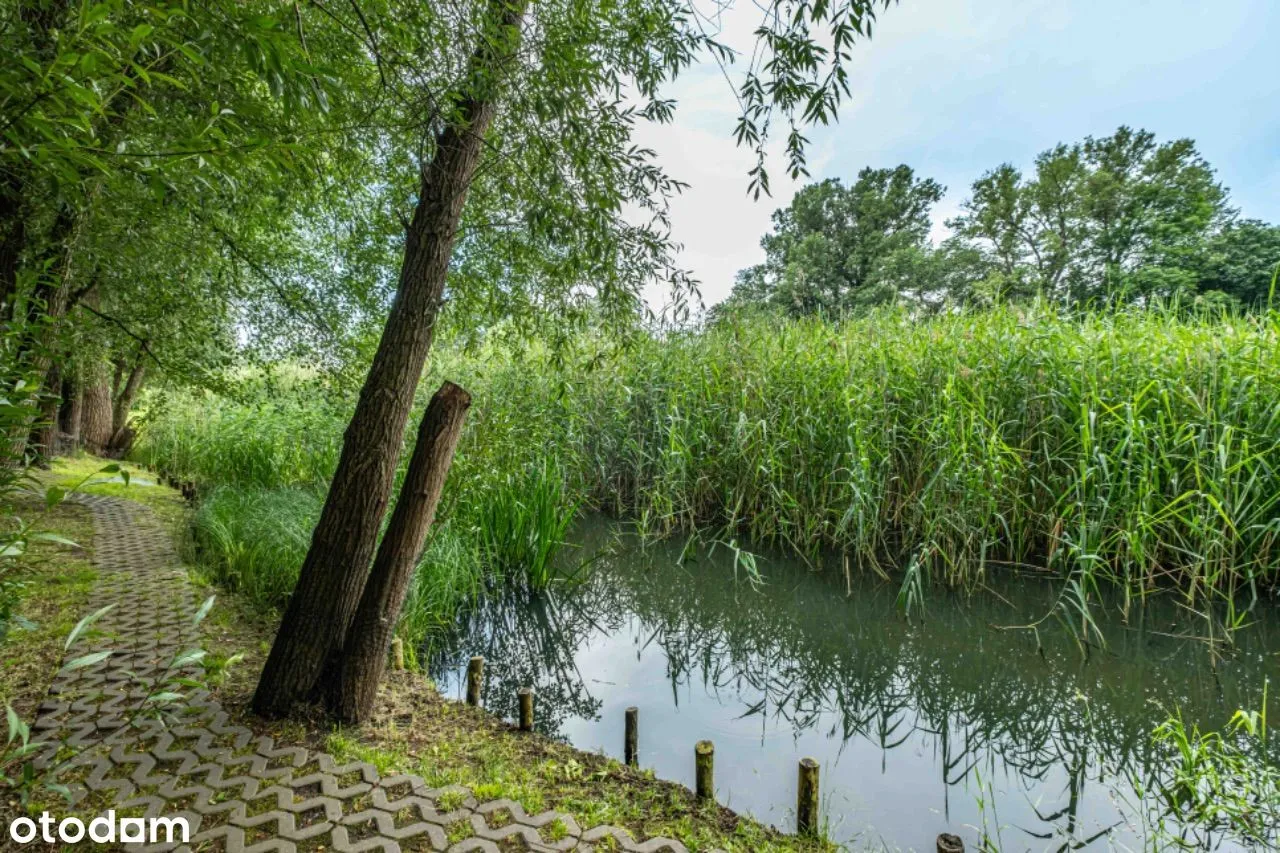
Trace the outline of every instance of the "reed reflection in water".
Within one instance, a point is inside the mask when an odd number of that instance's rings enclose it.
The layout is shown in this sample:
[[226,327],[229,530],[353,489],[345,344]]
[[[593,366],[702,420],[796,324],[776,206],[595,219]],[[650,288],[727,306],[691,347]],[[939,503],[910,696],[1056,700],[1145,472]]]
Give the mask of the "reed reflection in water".
[[731,554],[701,550],[681,562],[682,542],[639,546],[596,518],[578,527],[566,567],[591,558],[595,569],[585,582],[543,592],[499,589],[465,614],[453,633],[432,641],[430,671],[445,694],[459,699],[466,660],[476,653],[487,658],[486,706],[508,720],[516,717],[518,688],[536,688],[538,729],[587,749],[622,757],[624,708],[640,707],[640,760],[662,777],[693,784],[693,742],[708,737],[716,742],[719,801],[791,831],[797,759],[810,754],[821,761],[824,815],[836,840],[924,850],[939,831],[956,831],[975,846],[984,828],[1007,850],[1143,847],[1131,778],[1147,780],[1160,759],[1149,735],[1168,708],[1181,707],[1188,722],[1218,728],[1239,707],[1256,707],[1265,675],[1280,683],[1280,624],[1263,621],[1239,635],[1237,652],[1215,664],[1203,643],[1176,636],[1197,626],[1171,605],[1154,604],[1106,627],[1108,647],[1085,660],[1066,632],[1007,630],[1049,611],[1055,590],[1043,580],[1011,581],[972,596],[933,590],[923,615],[910,623],[895,608],[896,588],[868,579],[847,591],[843,580],[776,556],[760,561],[766,583],[756,588],[734,572]]

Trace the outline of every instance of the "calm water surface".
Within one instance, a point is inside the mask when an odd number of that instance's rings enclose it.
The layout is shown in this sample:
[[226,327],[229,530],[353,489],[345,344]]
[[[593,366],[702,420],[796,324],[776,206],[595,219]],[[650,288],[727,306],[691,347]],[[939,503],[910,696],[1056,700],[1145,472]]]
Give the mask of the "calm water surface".
[[[660,777],[693,785],[693,744],[702,738],[715,741],[717,797],[724,804],[793,832],[796,764],[805,755],[821,761],[823,810],[835,839],[858,846],[929,850],[937,832],[955,831],[975,849],[983,828],[1004,850],[1139,849],[1144,845],[1130,778],[1145,775],[1157,760],[1148,735],[1167,709],[1180,705],[1188,722],[1218,728],[1240,707],[1258,708],[1265,677],[1280,684],[1280,622],[1270,617],[1239,634],[1233,655],[1213,661],[1204,642],[1186,639],[1203,625],[1171,602],[1107,626],[1108,648],[1086,659],[1052,618],[1036,632],[1012,627],[1044,617],[1054,602],[1054,589],[1043,581],[1012,581],[972,598],[931,591],[924,614],[908,624],[895,605],[896,585],[856,578],[850,590],[839,571],[815,572],[799,561],[764,557],[759,565],[766,583],[753,588],[726,549],[681,556],[683,542],[640,547],[600,518],[581,524],[562,558],[567,572],[590,559],[588,580],[541,594],[498,592],[465,615],[453,633],[435,643],[431,668],[442,692],[459,699],[467,657],[482,654],[487,662],[486,704],[492,712],[513,719],[519,687],[535,687],[539,728],[580,748],[622,757],[624,708],[640,708],[640,761]],[[1280,719],[1273,688],[1271,719]]]

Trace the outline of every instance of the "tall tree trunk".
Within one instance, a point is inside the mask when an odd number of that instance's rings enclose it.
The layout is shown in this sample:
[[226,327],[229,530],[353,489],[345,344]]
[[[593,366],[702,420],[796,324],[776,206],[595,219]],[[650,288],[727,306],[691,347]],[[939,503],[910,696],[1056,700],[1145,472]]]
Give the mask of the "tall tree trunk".
[[[30,169],[21,164],[10,164],[0,190],[0,322],[12,322],[17,319],[17,276],[22,252],[27,248],[28,237],[27,218],[30,212],[30,204],[25,191],[32,177]],[[18,20],[27,28],[30,45],[41,62],[49,62],[55,57],[56,33],[64,28],[70,5],[66,0],[56,0],[52,2],[21,2],[17,4]]]
[[113,400],[119,397],[122,389],[122,381],[125,375],[126,364],[122,358],[113,358],[114,371],[111,386],[111,391]]
[[450,382],[445,382],[433,397],[422,418],[417,440],[400,494],[377,553],[333,678],[328,680],[330,710],[344,723],[359,724],[371,714],[397,620],[437,507],[471,401],[470,393]]
[[[67,307],[71,269],[71,254],[78,218],[64,206],[56,217],[51,231],[49,253],[54,260],[47,274],[40,277],[27,304],[26,317],[12,367],[13,375],[8,380],[16,388],[18,379],[26,381],[33,378],[44,388],[51,368],[57,331]],[[32,431],[34,415],[15,426],[9,436],[10,447],[9,458],[19,459],[23,457]]]
[[113,408],[113,431],[111,445],[113,451],[127,450],[129,417],[133,404],[140,389],[145,375],[146,366],[143,352],[139,352],[133,366],[129,372],[122,388],[118,389]]
[[0,322],[11,323],[16,317],[16,306],[18,294],[17,279],[20,257],[26,242],[26,230],[21,198],[21,181],[12,171],[0,188]]
[[43,388],[45,396],[41,403],[37,420],[30,439],[37,456],[37,464],[45,468],[58,453],[59,420],[58,416],[62,401],[61,392],[63,386],[61,366],[55,361],[49,368]]
[[78,375],[73,375],[64,386],[64,398],[66,402],[66,415],[62,428],[67,437],[69,449],[73,452],[79,448],[81,440],[81,426],[83,414],[84,390],[84,384]]
[[341,648],[362,592],[401,451],[407,419],[431,342],[458,226],[468,189],[482,151],[483,139],[496,111],[496,86],[517,48],[525,0],[492,0],[457,105],[458,118],[437,136],[434,156],[422,171],[418,204],[408,228],[398,290],[350,424],[345,431],[343,449],[295,589],[255,692],[254,710],[269,718],[286,714],[296,701],[313,694],[323,668]]
[[81,441],[86,450],[97,455],[105,453],[112,437],[112,403],[109,379],[104,365],[94,365],[88,372],[83,397],[83,405],[81,425]]

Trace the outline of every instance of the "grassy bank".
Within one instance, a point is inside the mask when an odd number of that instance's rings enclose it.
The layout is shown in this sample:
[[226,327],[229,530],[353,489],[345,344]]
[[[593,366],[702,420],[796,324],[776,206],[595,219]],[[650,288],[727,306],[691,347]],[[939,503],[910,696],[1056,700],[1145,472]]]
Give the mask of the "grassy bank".
[[[485,711],[442,699],[420,673],[392,670],[383,681],[372,720],[358,729],[343,729],[322,718],[267,722],[250,714],[250,699],[277,623],[262,617],[259,599],[221,592],[199,630],[206,662],[218,662],[204,673],[216,698],[238,723],[287,743],[330,752],[341,762],[357,760],[372,762],[385,776],[400,772],[421,775],[431,786],[467,785],[479,799],[511,798],[532,815],[551,809],[568,813],[584,828],[610,822],[644,838],[661,835],[681,840],[690,850],[773,851],[780,853],[834,850],[827,842],[790,837],[716,804],[699,804],[687,788],[538,735],[523,733]],[[90,611],[89,593],[96,576],[89,562],[94,544],[92,519],[86,507],[64,502],[42,517],[42,529],[78,543],[41,542],[23,556],[15,576],[25,585],[16,610],[25,620],[0,638],[0,699],[29,721],[59,666],[65,638],[80,617]],[[147,474],[130,469],[132,484],[92,482],[80,491],[121,497],[147,505],[180,536],[185,507],[174,489],[141,483]],[[80,483],[104,461],[81,457],[57,461],[41,478],[50,483]],[[44,808],[70,814],[68,807],[46,790],[25,806],[1,784],[8,796],[0,799],[0,818],[7,819]],[[22,497],[0,504],[5,517],[39,511],[42,503]],[[112,805],[130,814],[119,804],[91,798],[77,806],[76,814],[87,820]],[[472,833],[468,824],[449,827],[452,842]]]
[[[785,544],[834,571],[873,570],[898,579],[908,602],[935,582],[977,587],[992,573],[1020,570],[1052,573],[1063,580],[1062,610],[1085,634],[1100,588],[1113,585],[1131,602],[1157,590],[1175,590],[1193,609],[1224,612],[1228,626],[1241,617],[1233,608],[1275,588],[1280,575],[1280,316],[1234,317],[1131,311],[1070,317],[1035,308],[1008,308],[918,321],[891,310],[841,324],[756,319],[644,341],[618,355],[583,340],[561,361],[536,351],[438,352],[425,392],[446,376],[469,388],[477,400],[404,624],[412,636],[448,619],[452,607],[479,589],[489,575],[521,573],[553,545],[564,516],[580,503],[632,518],[657,534],[698,529],[723,537]],[[276,603],[292,584],[352,401],[300,382],[287,393],[260,393],[257,403],[232,404],[206,396],[173,396],[146,428],[138,456],[212,488],[197,516],[197,537],[209,562],[230,582]]]
[[41,531],[61,537],[65,542],[42,541],[33,543],[28,551],[5,567],[9,611],[0,623],[0,707],[11,705],[21,718],[30,720],[62,658],[64,640],[87,608],[88,595],[96,575],[91,565],[92,521],[87,508],[66,502],[46,511],[42,500],[35,496],[12,495],[0,505],[0,518],[41,516]]

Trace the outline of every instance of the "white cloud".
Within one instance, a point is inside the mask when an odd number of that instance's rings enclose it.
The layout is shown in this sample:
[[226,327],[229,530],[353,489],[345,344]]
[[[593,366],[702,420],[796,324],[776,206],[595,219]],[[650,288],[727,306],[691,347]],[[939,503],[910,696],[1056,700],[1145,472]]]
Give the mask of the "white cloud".
[[[903,0],[882,13],[872,41],[856,44],[850,66],[853,94],[835,127],[810,130],[812,180],[835,176],[849,181],[864,166],[889,167],[904,163],[948,186],[948,193],[935,210],[934,241],[947,237],[944,220],[956,214],[972,180],[1004,161],[1027,167],[1036,153],[1058,143],[1111,132],[1122,123],[1148,128],[1164,139],[1191,135],[1233,190],[1246,215],[1280,219],[1274,188],[1278,175],[1273,142],[1280,134],[1280,90],[1271,84],[1274,62],[1267,24],[1280,25],[1280,5],[1270,0],[1222,0],[1210,9],[1200,0],[1134,0],[1129,5],[1099,0]],[[666,94],[679,100],[673,125],[642,128],[636,140],[654,149],[668,173],[692,185],[672,206],[674,239],[685,246],[680,259],[701,281],[704,301],[712,305],[729,294],[736,271],[764,259],[758,241],[769,230],[772,211],[788,203],[800,185],[786,178],[784,160],[775,155],[770,163],[774,197],[753,201],[746,192],[753,155],[735,144],[731,135],[739,109],[730,83],[713,64],[692,69]],[[722,40],[747,52],[761,12],[755,3],[737,2],[724,13]],[[657,287],[647,297],[655,308],[666,301]]]
[[[787,205],[803,182],[789,179],[780,151],[774,151],[769,161],[770,181],[773,195],[754,200],[747,191],[754,155],[747,149],[738,147],[729,134],[730,124],[723,133],[677,124],[642,130],[636,141],[655,150],[663,167],[673,177],[691,184],[671,205],[672,228],[675,239],[683,245],[679,262],[699,279],[702,298],[708,306],[723,300],[730,292],[737,270],[762,262],[764,254],[758,242],[769,229],[772,211]],[[823,165],[830,159],[829,149],[824,146],[811,152],[809,169],[815,178],[820,178]],[[646,295],[651,306],[656,308],[665,303],[667,295],[659,286]]]

